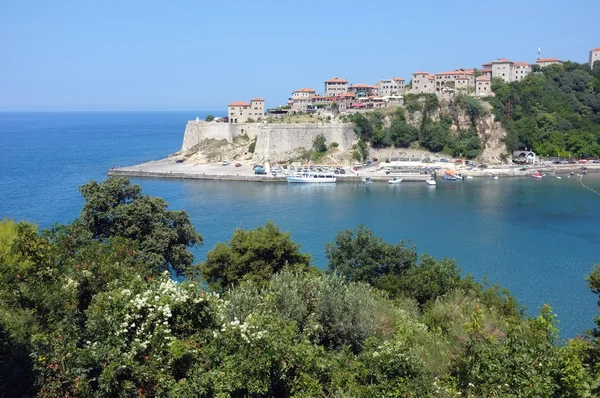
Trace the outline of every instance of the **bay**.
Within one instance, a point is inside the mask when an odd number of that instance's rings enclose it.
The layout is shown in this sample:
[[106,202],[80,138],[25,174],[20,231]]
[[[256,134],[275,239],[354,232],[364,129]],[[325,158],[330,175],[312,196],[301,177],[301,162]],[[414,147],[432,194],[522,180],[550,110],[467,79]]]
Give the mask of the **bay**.
[[[584,278],[600,260],[600,197],[581,187],[578,178],[562,179],[479,179],[457,182],[438,181],[436,189],[420,183],[393,185],[375,183],[366,187],[361,184],[345,183],[326,186],[184,180],[132,179],[149,194],[163,197],[173,209],[186,209],[205,244],[195,252],[196,260],[201,261],[216,242],[229,240],[234,228],[253,228],[272,220],[288,231],[321,269],[327,265],[323,247],[342,229],[355,228],[362,223],[389,242],[404,240],[422,253],[456,259],[463,272],[508,288],[533,316],[545,302],[550,304],[558,315],[561,337],[570,338],[593,326],[593,318],[597,313],[596,298],[590,293]],[[76,218],[83,203],[77,187],[92,179],[103,180],[109,167],[129,165],[163,157],[180,149],[186,121],[210,112],[190,112],[48,113],[0,113],[0,216],[37,223],[42,227],[69,222]],[[600,178],[589,174],[583,182],[600,191]]]

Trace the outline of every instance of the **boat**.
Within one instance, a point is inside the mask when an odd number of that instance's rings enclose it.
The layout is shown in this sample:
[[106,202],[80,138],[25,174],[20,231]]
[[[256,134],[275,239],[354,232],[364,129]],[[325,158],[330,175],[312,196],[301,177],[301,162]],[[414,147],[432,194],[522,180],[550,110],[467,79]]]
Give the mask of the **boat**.
[[452,181],[456,181],[457,179],[456,172],[455,172],[452,170],[445,170],[442,175],[442,178],[446,180]]
[[537,174],[533,174],[532,177],[537,179],[541,179],[542,177],[543,176],[539,173],[535,173]]
[[468,175],[463,178],[467,179],[473,179],[473,176],[469,175]]
[[558,179],[561,179],[561,177],[559,176],[555,177]]
[[436,186],[436,181],[433,179],[428,179],[430,180],[426,180],[426,183],[430,186]]
[[497,174],[495,174],[491,173],[490,176],[490,178],[494,179],[498,179],[499,178]]
[[226,166],[230,164],[230,161],[228,160],[223,160],[222,162],[222,166]]
[[402,178],[398,177],[393,177],[392,179],[388,181],[388,184],[400,184],[402,182]]
[[365,184],[372,184],[372,181],[370,177],[365,177],[362,179],[362,183]]
[[333,173],[317,172],[299,172],[286,176],[288,183],[336,183],[336,178]]

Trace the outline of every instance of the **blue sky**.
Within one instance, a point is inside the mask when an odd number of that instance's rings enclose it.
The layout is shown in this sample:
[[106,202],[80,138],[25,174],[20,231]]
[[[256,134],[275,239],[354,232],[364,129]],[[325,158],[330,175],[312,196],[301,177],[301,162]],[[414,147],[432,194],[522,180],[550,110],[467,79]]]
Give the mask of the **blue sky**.
[[379,78],[402,77],[408,81],[412,72],[422,70],[434,73],[464,67],[476,67],[495,58],[505,57],[515,61],[535,62],[537,48],[542,47],[542,55],[586,63],[589,50],[600,46],[597,19],[600,14],[600,1],[504,0],[505,7],[497,7],[502,2],[440,0],[407,2],[395,0],[345,1],[328,0],[312,1],[231,0],[218,2],[177,0],[167,1],[0,0],[0,110],[224,110],[228,102],[260,96],[266,99],[268,108],[283,103],[294,89],[310,87],[322,93],[324,80],[334,76],[345,77],[353,83],[375,83]]

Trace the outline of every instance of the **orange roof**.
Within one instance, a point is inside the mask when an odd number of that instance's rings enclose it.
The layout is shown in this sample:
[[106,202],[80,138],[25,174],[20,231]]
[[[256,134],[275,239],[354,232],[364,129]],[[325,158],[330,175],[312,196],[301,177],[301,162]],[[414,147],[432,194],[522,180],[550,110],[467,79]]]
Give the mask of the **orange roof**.
[[411,75],[429,75],[429,73],[427,72],[415,72]]
[[373,86],[365,84],[358,83],[360,84],[355,84],[352,86],[350,87],[357,88],[373,88]]
[[351,93],[347,92],[349,93],[344,93],[339,96],[343,97],[355,97],[355,94]]
[[431,74],[428,76],[429,81],[430,80],[435,80],[435,75]]
[[347,80],[341,78],[335,77],[326,81],[326,83],[347,83]]
[[469,71],[456,70],[454,71],[438,73],[437,75],[461,75],[468,74],[472,73],[472,71],[468,72]]
[[313,92],[313,93],[317,91],[314,90],[309,88],[302,88],[298,90],[293,91],[296,92]]
[[491,66],[492,64],[492,62],[490,62],[488,63],[482,64],[482,66],[485,66],[483,67],[487,66]]
[[484,68],[480,71],[483,72],[492,72],[492,69],[490,68]]
[[600,47],[598,47],[592,50],[593,51],[600,51]]
[[257,97],[255,98],[254,98],[250,101],[264,101],[264,99]]
[[406,79],[394,77],[392,80],[397,81],[403,81]]
[[551,62],[562,62],[562,61],[556,58],[541,58],[537,60],[536,59],[536,63]]
[[517,66],[528,66],[530,65],[526,62],[515,62],[514,65]]
[[250,106],[250,104],[244,101],[236,101],[238,102],[233,102],[227,105],[230,106]]

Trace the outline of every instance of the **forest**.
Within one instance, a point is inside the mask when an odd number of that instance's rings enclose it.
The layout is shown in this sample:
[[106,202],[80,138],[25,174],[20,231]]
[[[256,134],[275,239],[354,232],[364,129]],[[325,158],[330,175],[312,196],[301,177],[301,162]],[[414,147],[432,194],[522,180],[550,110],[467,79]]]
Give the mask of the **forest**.
[[[324,244],[328,266],[318,270],[292,237],[271,222],[252,230],[235,229],[229,242],[218,243],[201,262],[195,262],[191,250],[204,242],[184,211],[170,210],[165,200],[143,194],[140,187],[123,178],[111,177],[103,182],[92,181],[79,188],[85,200],[80,216],[69,225],[56,225],[41,231],[31,223],[0,220],[0,395],[8,397],[375,397],[583,397],[600,395],[600,344],[598,328],[566,342],[559,341],[555,315],[547,305],[537,315],[529,316],[510,293],[498,286],[481,283],[463,273],[453,259],[435,259],[402,242],[388,243],[363,226],[341,231],[332,242]],[[593,292],[600,295],[600,266],[586,278]]]

